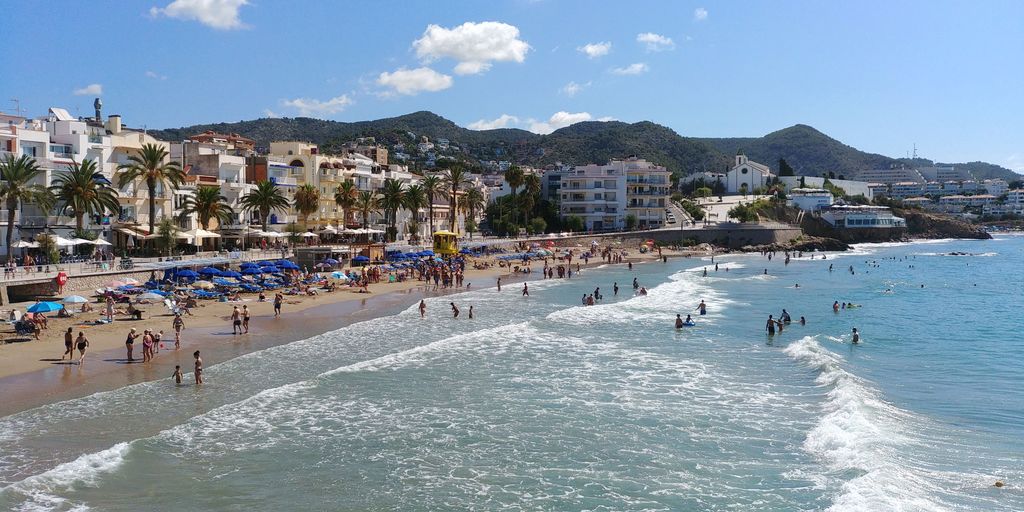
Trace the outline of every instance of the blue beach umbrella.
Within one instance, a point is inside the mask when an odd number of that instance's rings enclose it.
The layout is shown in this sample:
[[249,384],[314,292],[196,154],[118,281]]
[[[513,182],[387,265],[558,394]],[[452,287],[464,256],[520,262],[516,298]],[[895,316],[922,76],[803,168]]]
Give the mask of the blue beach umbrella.
[[216,276],[221,275],[221,271],[215,268],[211,267],[204,267],[197,272],[201,275]]
[[257,266],[253,267],[247,267],[242,269],[242,274],[251,275],[257,275],[262,273],[263,271]]
[[277,266],[271,261],[261,261],[257,263],[259,264],[258,265],[262,267],[271,266]]
[[58,311],[64,308],[64,306],[58,303],[54,302],[38,302],[27,308],[27,312],[34,313],[45,313],[49,312]]
[[194,271],[187,269],[184,270],[181,270],[176,273],[176,278],[195,278],[200,275]]
[[301,268],[297,265],[289,260],[280,260],[276,265],[277,267],[290,270],[297,270]]
[[262,268],[262,272],[266,274],[269,274],[276,273],[280,272],[280,269],[275,266],[265,266],[263,267]]
[[322,262],[331,265],[335,265],[339,264],[339,260],[332,258],[327,258]]
[[353,262],[360,263],[365,263],[370,261],[370,259],[366,256],[360,255],[353,258],[352,259]]
[[245,262],[240,265],[240,269],[253,268],[258,268],[259,266],[257,263],[253,262]]
[[236,271],[227,270],[229,271],[224,271],[220,273],[221,278],[222,277],[231,278],[239,278],[243,275]]

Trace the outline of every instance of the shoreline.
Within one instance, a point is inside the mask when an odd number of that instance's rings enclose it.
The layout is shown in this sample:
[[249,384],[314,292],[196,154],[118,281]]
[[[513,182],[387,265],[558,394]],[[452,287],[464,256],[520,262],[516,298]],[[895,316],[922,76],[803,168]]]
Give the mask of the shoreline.
[[[175,365],[181,365],[187,380],[191,379],[192,351],[201,350],[207,367],[250,353],[320,335],[363,321],[390,316],[410,307],[422,298],[445,296],[467,291],[466,287],[430,290],[424,281],[371,284],[372,293],[368,295],[346,290],[286,302],[280,319],[273,316],[271,303],[245,302],[253,312],[250,334],[232,335],[229,321],[230,307],[239,303],[206,302],[195,319],[185,318],[186,327],[182,332],[181,349],[174,350],[170,315],[152,315],[141,321],[116,319],[113,323],[102,326],[104,338],[100,344],[92,339],[96,333],[90,331],[90,346],[84,366],[55,359],[63,349],[62,340],[55,339],[62,331],[51,326],[40,341],[26,341],[34,350],[12,344],[0,347],[0,384],[6,398],[0,406],[0,418],[30,409],[142,383],[171,377]],[[151,328],[158,323],[165,326],[165,346],[150,363],[141,363],[141,342],[136,343],[136,362],[125,361],[124,334],[132,327],[139,329]],[[494,265],[485,269],[467,269],[465,283],[485,283],[470,290],[494,288],[498,277],[508,284],[539,279],[536,271],[530,274],[514,273],[510,268]],[[644,263],[659,260],[656,251],[645,254],[630,254],[620,265]],[[700,252],[665,250],[663,255],[670,258],[702,256]],[[593,259],[587,264],[580,263],[580,268],[594,268],[608,263]],[[37,357],[43,351],[51,357]]]

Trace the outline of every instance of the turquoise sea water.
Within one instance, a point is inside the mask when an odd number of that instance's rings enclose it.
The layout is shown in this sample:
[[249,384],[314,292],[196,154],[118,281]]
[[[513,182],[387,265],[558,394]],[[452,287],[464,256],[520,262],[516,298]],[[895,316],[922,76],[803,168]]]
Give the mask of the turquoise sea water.
[[[1024,313],[1024,237],[1007,236],[990,241],[957,241],[865,246],[821,260],[728,256],[716,258],[721,270],[700,258],[592,269],[571,280],[531,281],[531,298],[520,297],[518,285],[429,299],[428,319],[421,320],[414,306],[398,314],[209,366],[203,388],[152,382],[0,417],[0,510],[838,510],[1024,510]],[[808,325],[792,324],[771,339],[764,333],[765,318],[784,309]],[[702,298],[711,307],[695,326],[678,332],[671,326],[676,313],[690,314]],[[597,306],[579,307],[580,296],[600,286],[605,299]],[[633,276],[651,291],[647,297],[632,297]],[[832,313],[833,300],[857,303],[863,307]],[[449,319],[448,301],[461,305],[463,318]],[[863,344],[850,344],[851,327],[861,330]],[[471,303],[478,318],[464,319]]]

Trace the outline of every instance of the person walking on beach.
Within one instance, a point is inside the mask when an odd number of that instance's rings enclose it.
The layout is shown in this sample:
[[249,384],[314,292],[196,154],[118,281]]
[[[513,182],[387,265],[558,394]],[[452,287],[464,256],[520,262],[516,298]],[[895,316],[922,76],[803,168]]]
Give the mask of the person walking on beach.
[[249,331],[250,313],[248,309],[247,305],[243,305],[241,314],[242,318],[242,326],[246,335]]
[[241,334],[242,330],[241,323],[242,325],[240,309],[237,306],[233,306],[233,310],[231,314],[231,319],[233,330],[233,335]]
[[172,326],[175,332],[175,350],[180,349],[181,332],[184,328],[184,322],[179,312],[177,314],[172,322]]
[[78,363],[80,367],[84,361],[86,350],[89,345],[89,340],[85,337],[84,332],[80,331],[76,340],[76,345],[80,355]]
[[203,371],[203,362],[200,356],[200,351],[196,350],[193,355],[195,360],[194,365],[194,370],[195,382],[198,386],[203,383],[202,373]]
[[125,342],[126,346],[127,354],[127,360],[130,362],[134,361],[133,356],[133,348],[135,339],[141,336],[137,333],[135,328],[131,328],[128,334]]
[[279,317],[281,314],[281,309],[283,301],[283,296],[280,292],[276,292],[274,299],[274,307],[275,317]]
[[774,320],[772,315],[769,315],[766,325],[766,330],[769,336],[773,336],[775,333],[775,328],[776,324]]
[[426,306],[425,302],[426,301],[421,299],[421,301],[419,305],[419,311],[421,318],[425,317]]
[[453,313],[453,318],[458,318],[460,312],[458,308],[454,303],[455,302],[450,302],[451,309]]
[[522,296],[529,296],[528,285],[525,283],[524,283],[522,291]]
[[65,351],[60,360],[63,361],[65,355],[68,356],[69,361],[73,359],[74,346],[73,339],[73,328],[69,326],[64,336]]

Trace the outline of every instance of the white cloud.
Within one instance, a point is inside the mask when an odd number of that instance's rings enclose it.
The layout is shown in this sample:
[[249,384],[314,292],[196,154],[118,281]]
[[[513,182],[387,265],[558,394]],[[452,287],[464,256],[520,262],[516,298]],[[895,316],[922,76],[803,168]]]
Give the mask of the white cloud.
[[300,114],[304,116],[315,115],[325,115],[334,114],[340,112],[353,103],[353,100],[344,94],[325,101],[309,98],[299,98],[282,101],[282,105],[288,107],[298,110]]
[[564,127],[580,122],[592,120],[592,115],[586,112],[572,113],[564,111],[559,111],[554,114],[546,121],[539,121],[532,119],[529,120],[529,131],[541,134],[547,134]]
[[241,7],[248,4],[248,0],[174,0],[164,8],[152,7],[149,14],[154,17],[162,15],[172,18],[198,21],[203,24],[216,29],[225,30],[244,28],[244,24],[239,17],[239,11]]
[[145,72],[145,76],[148,78],[160,80],[166,80],[167,76],[166,75],[162,75],[153,71],[150,70]]
[[614,68],[610,71],[614,74],[621,75],[638,75],[649,71],[649,66],[645,63],[635,63],[628,66],[619,68]]
[[1003,165],[1008,168],[1018,173],[1024,173],[1024,155],[1015,153],[1007,157]]
[[263,115],[268,118],[276,118],[280,117],[279,114],[278,114],[270,109],[264,109],[263,111]]
[[612,42],[601,42],[597,43],[589,43],[577,48],[577,51],[582,52],[592,59],[607,55],[610,51],[612,46]]
[[456,60],[455,72],[460,75],[477,74],[488,70],[494,62],[523,62],[530,47],[528,43],[519,39],[519,29],[513,25],[497,22],[468,22],[450,29],[432,24],[428,26],[422,37],[413,43],[417,56],[427,62],[446,57]]
[[378,85],[392,88],[394,93],[406,95],[414,95],[420,92],[434,92],[443,90],[452,86],[453,80],[451,76],[442,74],[427,67],[421,67],[414,69],[401,68],[393,72],[384,72],[379,75],[376,81]]
[[645,44],[647,50],[656,52],[658,51],[671,50],[675,48],[675,43],[671,38],[650,32],[637,34],[636,41]]
[[699,7],[694,10],[693,16],[695,21],[705,21],[708,17],[708,12],[704,7]]
[[618,119],[610,116],[606,116],[604,117],[598,118],[595,120],[603,122],[618,121]]
[[468,125],[468,128],[474,130],[490,130],[494,129],[507,128],[511,125],[516,125],[519,121],[518,117],[506,114],[503,114],[499,117],[492,120],[486,120],[482,119]]
[[87,95],[102,95],[102,84],[93,83],[81,88],[77,88],[73,90],[72,94],[78,96]]
[[573,81],[571,81],[559,90],[568,97],[573,97],[584,89],[590,86],[592,82],[589,82],[582,84],[577,83]]

